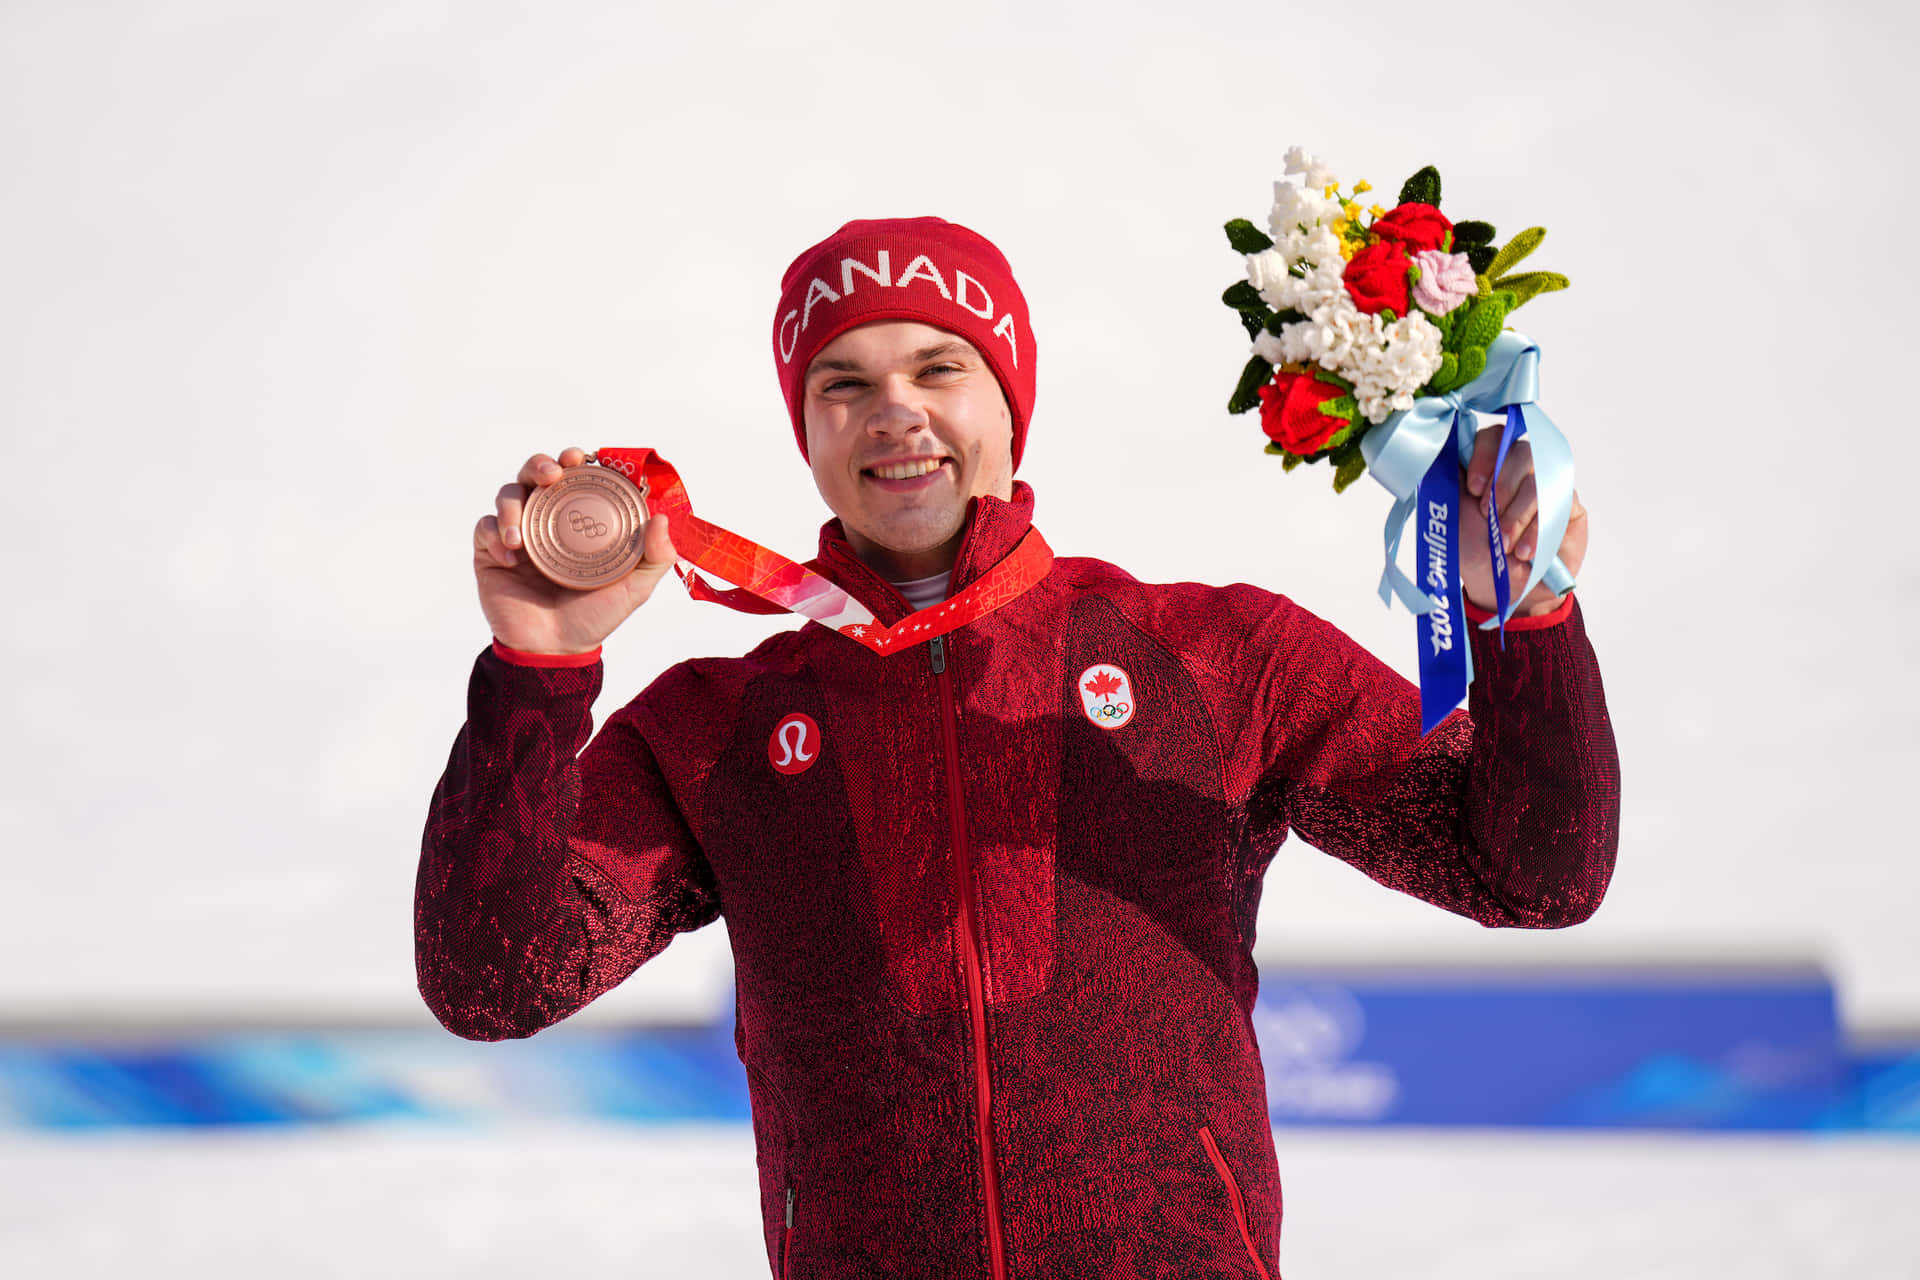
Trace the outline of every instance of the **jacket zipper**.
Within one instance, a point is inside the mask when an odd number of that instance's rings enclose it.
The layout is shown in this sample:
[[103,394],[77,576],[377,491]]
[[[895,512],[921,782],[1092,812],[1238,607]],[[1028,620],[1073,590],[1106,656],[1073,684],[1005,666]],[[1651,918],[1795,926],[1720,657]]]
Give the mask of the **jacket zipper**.
[[783,1239],[780,1272],[781,1280],[790,1280],[790,1256],[793,1233],[795,1193],[794,1187],[790,1181],[786,1189],[785,1206],[785,1228]]
[[1272,1280],[1258,1252],[1250,1230],[1241,1192],[1208,1126],[1201,1126],[1200,1136],[1209,1157],[1228,1195],[1233,1215],[1253,1265],[1261,1280]]
[[973,1043],[974,1086],[992,1280],[1006,1280],[999,1187],[995,1165],[984,988],[976,929],[976,912],[962,788],[954,695],[946,660],[944,635],[929,641],[932,670],[936,674],[941,708],[946,776],[950,803],[953,861],[960,921],[959,925]]

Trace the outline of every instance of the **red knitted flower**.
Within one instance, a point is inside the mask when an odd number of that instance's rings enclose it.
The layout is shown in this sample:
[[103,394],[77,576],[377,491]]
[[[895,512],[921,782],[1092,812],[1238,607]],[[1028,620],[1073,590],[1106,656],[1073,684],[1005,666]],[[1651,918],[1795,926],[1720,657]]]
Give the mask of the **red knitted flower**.
[[1435,206],[1417,202],[1408,202],[1395,208],[1372,223],[1369,229],[1380,238],[1400,244],[1408,255],[1429,249],[1443,250],[1454,225]]
[[1408,310],[1410,258],[1400,245],[1391,241],[1381,241],[1359,251],[1345,264],[1343,282],[1357,309],[1372,315],[1390,307],[1396,316],[1405,316]]
[[1348,393],[1344,387],[1322,380],[1315,374],[1283,372],[1259,388],[1262,427],[1269,438],[1291,453],[1304,456],[1320,450],[1331,437],[1349,425],[1349,418],[1320,412],[1318,406]]

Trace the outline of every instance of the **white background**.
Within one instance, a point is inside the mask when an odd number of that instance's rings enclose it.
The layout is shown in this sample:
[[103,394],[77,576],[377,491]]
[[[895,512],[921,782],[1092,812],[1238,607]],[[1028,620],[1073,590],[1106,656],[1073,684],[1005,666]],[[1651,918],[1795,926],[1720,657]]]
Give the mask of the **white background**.
[[[0,1244],[15,1273],[41,1280],[188,1280],[265,1275],[301,1280],[359,1276],[519,1280],[530,1275],[765,1277],[768,1264],[757,1207],[751,1134],[742,1126],[541,1126],[451,1132],[409,1127],[61,1136],[0,1134]],[[1289,1280],[1622,1280],[1911,1280],[1920,1234],[1909,1211],[1920,1146],[1859,1138],[1278,1129],[1275,1136],[1287,1205],[1278,1258]]]
[[[1594,537],[1581,594],[1606,677],[1625,774],[1620,871],[1600,915],[1570,934],[1493,934],[1391,893],[1296,843],[1270,873],[1261,939],[1273,956],[1531,961],[1809,956],[1831,964],[1856,1023],[1920,1022],[1919,867],[1905,811],[1916,761],[1915,572],[1905,509],[1919,456],[1907,407],[1912,170],[1904,128],[1916,20],[1905,6],[1747,4],[1733,20],[1677,4],[1265,6],[765,5],[171,3],[11,4],[0,10],[0,451],[9,502],[0,643],[0,1016],[425,1016],[413,991],[409,902],[420,828],[486,632],[472,597],[468,531],[527,453],[574,444],[654,444],[679,465],[706,516],[804,559],[826,514],[793,447],[767,347],[779,276],[792,255],[851,217],[939,214],[982,230],[1006,250],[1033,308],[1041,383],[1026,465],[1041,526],[1060,553],[1103,555],[1147,580],[1253,581],[1288,593],[1411,673],[1412,624],[1372,595],[1385,493],[1369,482],[1336,498],[1322,470],[1283,477],[1252,420],[1223,412],[1246,345],[1217,295],[1239,272],[1218,225],[1264,214],[1285,147],[1298,141],[1389,196],[1415,167],[1440,166],[1450,215],[1551,230],[1534,264],[1574,279],[1519,316],[1544,349],[1543,402],[1572,438]],[[767,627],[666,591],[610,643],[604,715],[681,657],[743,652]],[[727,991],[719,929],[685,939],[597,1013],[709,1012]]]

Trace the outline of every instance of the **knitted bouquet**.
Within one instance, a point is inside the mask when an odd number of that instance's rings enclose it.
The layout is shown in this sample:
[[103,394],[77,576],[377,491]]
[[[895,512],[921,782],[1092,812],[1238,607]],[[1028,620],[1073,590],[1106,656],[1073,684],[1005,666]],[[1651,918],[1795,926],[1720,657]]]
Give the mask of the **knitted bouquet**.
[[1285,154],[1285,178],[1277,182],[1266,234],[1244,218],[1225,225],[1232,248],[1246,256],[1247,278],[1222,294],[1253,340],[1252,353],[1228,406],[1236,414],[1258,407],[1270,452],[1283,456],[1285,469],[1324,459],[1334,468],[1334,488],[1341,492],[1368,468],[1360,445],[1370,429],[1411,408],[1417,398],[1445,395],[1471,383],[1486,370],[1488,351],[1513,311],[1539,294],[1568,287],[1566,276],[1544,271],[1512,272],[1545,238],[1544,228],[1529,228],[1496,249],[1496,229],[1484,221],[1451,221],[1441,210],[1441,176],[1429,165],[1404,183],[1395,208],[1363,207],[1359,198],[1373,188],[1362,180],[1348,193],[1320,160],[1296,146]]

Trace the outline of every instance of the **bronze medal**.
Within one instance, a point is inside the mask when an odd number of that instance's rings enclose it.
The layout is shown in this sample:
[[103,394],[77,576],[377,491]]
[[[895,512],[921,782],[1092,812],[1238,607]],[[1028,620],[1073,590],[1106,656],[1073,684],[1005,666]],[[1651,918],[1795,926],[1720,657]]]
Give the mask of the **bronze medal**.
[[535,487],[524,505],[522,520],[523,545],[534,565],[556,585],[589,591],[617,581],[631,571],[642,558],[648,511],[644,478],[637,483],[616,471],[595,465],[567,468],[555,483]]

